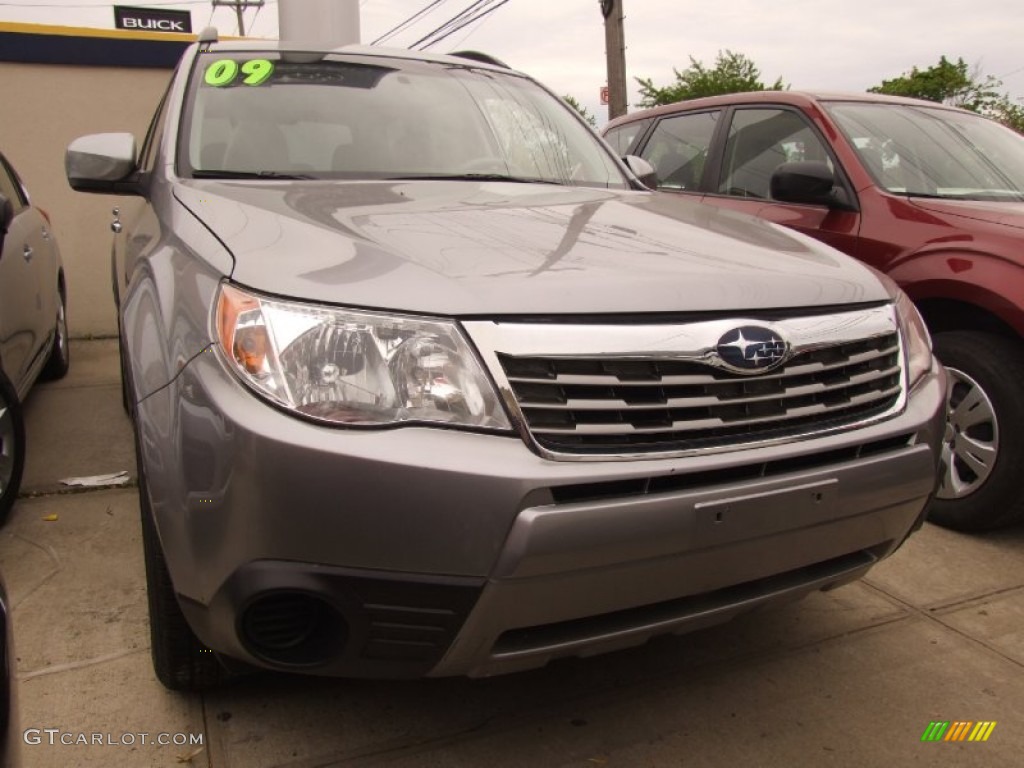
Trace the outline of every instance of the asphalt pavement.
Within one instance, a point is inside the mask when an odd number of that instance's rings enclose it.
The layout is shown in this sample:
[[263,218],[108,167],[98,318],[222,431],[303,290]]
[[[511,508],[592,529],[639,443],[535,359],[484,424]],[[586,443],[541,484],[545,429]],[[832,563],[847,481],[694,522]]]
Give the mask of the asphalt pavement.
[[[672,766],[1020,766],[1024,752],[1024,526],[972,537],[928,525],[860,582],[691,635],[658,639],[640,648],[599,657],[561,661],[532,672],[484,680],[449,679],[397,682],[334,680],[260,673],[206,695],[170,693],[157,682],[151,668],[133,446],[129,422],[121,409],[116,341],[73,341],[71,373],[62,382],[38,384],[26,402],[28,453],[22,493],[0,535],[0,566],[12,601],[24,766],[213,766],[220,768],[363,766],[439,767]],[[129,471],[128,486],[73,490],[61,480]],[[922,741],[932,722],[972,723],[963,740]],[[986,741],[970,741],[968,735],[982,722],[995,723]]]

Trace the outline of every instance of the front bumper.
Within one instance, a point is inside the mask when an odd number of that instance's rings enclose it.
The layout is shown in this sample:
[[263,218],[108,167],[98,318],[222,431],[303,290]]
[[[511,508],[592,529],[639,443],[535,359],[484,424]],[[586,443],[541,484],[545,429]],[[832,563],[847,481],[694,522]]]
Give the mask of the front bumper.
[[936,369],[917,385],[903,413],[883,423],[808,441],[707,456],[635,461],[558,462],[541,459],[517,437],[420,428],[373,431],[336,430],[301,421],[265,405],[240,386],[212,354],[199,356],[167,390],[145,401],[139,408],[140,445],[160,539],[183,610],[200,639],[223,656],[266,667],[347,676],[392,677],[496,674],[534,667],[560,656],[591,654],[642,642],[652,635],[699,628],[767,603],[794,598],[857,578],[896,548],[921,521],[935,482],[943,420],[944,372]]

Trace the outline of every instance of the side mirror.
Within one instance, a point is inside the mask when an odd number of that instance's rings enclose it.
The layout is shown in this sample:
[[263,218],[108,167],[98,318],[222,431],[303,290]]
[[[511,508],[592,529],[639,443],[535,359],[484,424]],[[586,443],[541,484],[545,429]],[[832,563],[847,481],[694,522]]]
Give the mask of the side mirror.
[[658,177],[655,169],[649,162],[638,156],[634,155],[627,155],[622,158],[624,162],[629,169],[645,187],[654,190],[658,188]]
[[3,193],[0,193],[0,236],[6,235],[14,215],[13,204]]
[[782,164],[775,169],[770,179],[770,194],[773,199],[784,202],[837,207],[838,199],[834,193],[835,177],[830,167],[823,162],[793,162]]
[[140,194],[136,161],[136,144],[134,136],[129,133],[104,133],[84,136],[74,140],[67,148],[65,159],[65,168],[69,185],[76,191],[116,194]]

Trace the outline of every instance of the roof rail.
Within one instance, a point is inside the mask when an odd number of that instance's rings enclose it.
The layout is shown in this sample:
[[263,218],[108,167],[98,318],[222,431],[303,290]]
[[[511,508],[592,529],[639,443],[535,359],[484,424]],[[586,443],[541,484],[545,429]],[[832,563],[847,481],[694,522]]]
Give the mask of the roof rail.
[[488,54],[482,52],[471,50],[451,52],[449,55],[452,56],[471,60],[507,69],[511,69],[506,63]]
[[197,40],[200,46],[206,45],[208,50],[210,44],[215,43],[219,41],[219,33],[217,28],[213,26],[206,26],[199,34]]

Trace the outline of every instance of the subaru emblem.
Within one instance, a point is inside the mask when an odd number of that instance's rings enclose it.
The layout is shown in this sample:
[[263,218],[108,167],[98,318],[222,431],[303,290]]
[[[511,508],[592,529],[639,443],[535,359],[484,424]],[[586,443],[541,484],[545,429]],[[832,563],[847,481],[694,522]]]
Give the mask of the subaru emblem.
[[718,356],[726,368],[734,372],[748,374],[769,371],[782,365],[789,356],[789,345],[779,334],[768,328],[761,326],[743,326],[730,330],[721,336],[715,348]]

